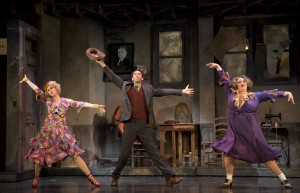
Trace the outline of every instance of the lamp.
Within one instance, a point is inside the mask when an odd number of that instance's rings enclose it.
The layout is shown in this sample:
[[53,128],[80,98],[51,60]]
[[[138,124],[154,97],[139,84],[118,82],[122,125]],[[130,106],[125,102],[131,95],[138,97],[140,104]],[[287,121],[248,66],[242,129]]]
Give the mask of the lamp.
[[245,40],[245,50],[248,50],[249,48],[249,39],[247,37]]

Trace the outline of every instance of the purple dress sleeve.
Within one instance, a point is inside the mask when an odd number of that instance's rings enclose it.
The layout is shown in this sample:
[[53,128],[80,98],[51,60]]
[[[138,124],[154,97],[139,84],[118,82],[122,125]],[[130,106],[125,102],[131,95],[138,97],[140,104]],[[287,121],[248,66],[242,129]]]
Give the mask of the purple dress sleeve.
[[259,92],[254,93],[257,95],[259,102],[262,102],[270,100],[271,100],[273,103],[276,98],[281,98],[285,96],[283,95],[285,91],[279,91],[277,89],[271,90],[270,90]]
[[223,71],[224,70],[219,70],[221,71],[217,71],[220,78],[219,81],[219,85],[222,86],[227,94],[227,95],[233,92],[231,90],[230,88],[231,84],[230,81],[230,77],[228,73]]

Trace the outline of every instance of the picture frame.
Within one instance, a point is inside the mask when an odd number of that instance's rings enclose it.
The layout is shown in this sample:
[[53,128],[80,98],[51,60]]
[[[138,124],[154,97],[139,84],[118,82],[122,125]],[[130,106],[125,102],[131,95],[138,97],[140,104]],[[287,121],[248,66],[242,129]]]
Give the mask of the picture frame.
[[131,74],[132,71],[134,67],[134,43],[115,43],[113,44],[109,44],[108,47],[108,55],[107,60],[108,58],[107,64],[114,73],[119,74]]

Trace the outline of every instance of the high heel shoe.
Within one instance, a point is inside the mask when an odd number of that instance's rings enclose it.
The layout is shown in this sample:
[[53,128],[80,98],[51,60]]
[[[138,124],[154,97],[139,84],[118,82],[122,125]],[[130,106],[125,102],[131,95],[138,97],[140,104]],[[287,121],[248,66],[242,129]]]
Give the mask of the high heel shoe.
[[292,189],[292,187],[288,180],[285,180],[281,181],[280,179],[281,184],[287,189]]
[[96,187],[100,187],[101,185],[101,183],[100,183],[93,177],[91,173],[88,175],[87,174],[88,179],[91,183],[93,185]]
[[226,179],[223,184],[224,189],[225,188],[229,188],[227,187],[232,188],[232,186],[233,180],[231,179]]
[[32,183],[32,188],[37,188],[37,187],[39,180],[39,176],[35,176]]

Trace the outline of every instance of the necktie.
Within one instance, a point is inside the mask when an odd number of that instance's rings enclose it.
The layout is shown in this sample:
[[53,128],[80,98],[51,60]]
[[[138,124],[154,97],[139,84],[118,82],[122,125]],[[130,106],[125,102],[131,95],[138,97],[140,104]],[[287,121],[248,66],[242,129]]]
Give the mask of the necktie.
[[137,86],[134,86],[135,91],[138,92],[138,88],[140,88],[136,85]]
[[119,59],[117,66],[119,66],[120,62],[123,62],[121,61],[123,60]]

